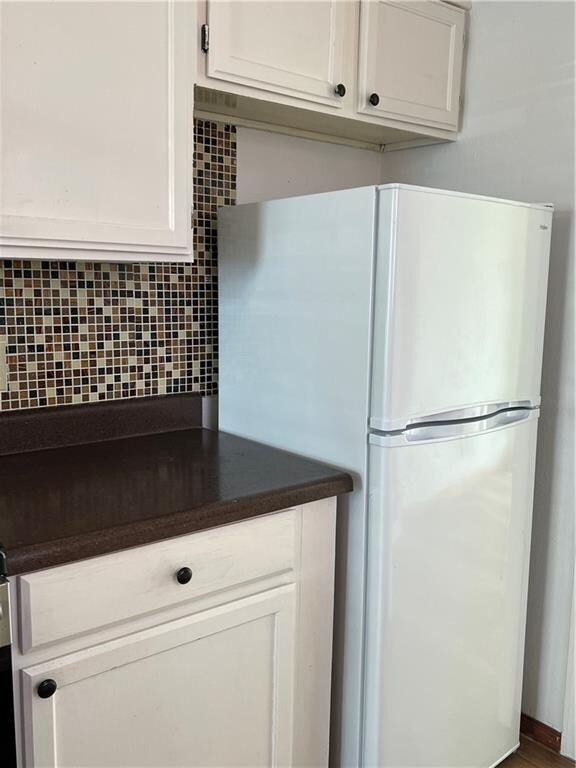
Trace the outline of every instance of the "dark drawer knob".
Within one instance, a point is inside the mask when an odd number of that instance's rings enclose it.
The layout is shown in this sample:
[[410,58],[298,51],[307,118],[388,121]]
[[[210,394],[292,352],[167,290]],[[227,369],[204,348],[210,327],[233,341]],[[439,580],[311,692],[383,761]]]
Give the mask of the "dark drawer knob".
[[334,90],[335,94],[336,95],[340,97],[344,97],[346,93],[346,88],[344,84],[340,83],[336,85]]
[[49,698],[56,692],[57,688],[57,684],[55,680],[51,679],[46,679],[41,682],[38,686],[37,691],[39,697],[44,699]]
[[379,104],[380,99],[378,94],[376,93],[372,93],[369,97],[369,101],[371,105],[376,106]]
[[183,567],[178,570],[176,574],[176,578],[179,583],[183,585],[189,583],[192,578],[192,570],[188,567]]

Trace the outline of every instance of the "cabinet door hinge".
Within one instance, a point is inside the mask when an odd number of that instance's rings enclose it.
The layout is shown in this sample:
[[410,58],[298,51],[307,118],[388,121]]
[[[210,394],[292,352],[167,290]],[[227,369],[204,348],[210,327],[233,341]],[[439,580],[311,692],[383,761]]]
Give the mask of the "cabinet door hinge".
[[209,25],[204,23],[201,27],[201,48],[202,52],[207,53],[209,49]]

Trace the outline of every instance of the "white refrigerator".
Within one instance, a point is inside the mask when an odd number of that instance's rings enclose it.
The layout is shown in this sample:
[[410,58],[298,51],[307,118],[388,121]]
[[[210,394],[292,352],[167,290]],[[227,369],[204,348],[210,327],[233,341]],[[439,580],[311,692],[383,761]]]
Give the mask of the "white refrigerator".
[[518,744],[533,487],[552,208],[447,191],[391,184],[240,206],[221,210],[219,221],[219,428],[344,468],[354,476],[355,492],[339,501],[331,749],[332,765],[401,768],[488,768],[500,762]]

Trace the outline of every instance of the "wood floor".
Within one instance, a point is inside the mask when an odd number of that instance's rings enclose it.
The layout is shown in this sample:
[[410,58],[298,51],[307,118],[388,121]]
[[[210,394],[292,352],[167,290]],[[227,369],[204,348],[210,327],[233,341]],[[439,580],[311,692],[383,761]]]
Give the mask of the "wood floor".
[[516,753],[500,764],[501,768],[574,768],[575,764],[573,761],[567,759],[528,739],[523,738],[519,749]]

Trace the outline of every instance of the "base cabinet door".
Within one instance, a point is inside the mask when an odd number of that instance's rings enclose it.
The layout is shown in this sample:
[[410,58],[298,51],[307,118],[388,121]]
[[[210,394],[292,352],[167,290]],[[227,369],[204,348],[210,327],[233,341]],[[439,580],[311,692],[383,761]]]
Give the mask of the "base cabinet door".
[[4,253],[14,257],[56,259],[98,258],[131,260],[130,252],[139,253],[138,260],[186,259],[191,253],[192,122],[194,41],[190,1],[164,0],[153,2],[4,2],[0,3],[0,29],[2,113],[0,235]]
[[347,43],[350,39],[354,9],[351,4],[335,0],[319,0],[294,3],[289,0],[267,3],[251,0],[208,0],[208,36],[206,73],[207,77],[214,80],[212,87],[219,89],[218,80],[252,87],[284,96],[291,96],[337,108],[344,106],[351,84],[346,68]]
[[[54,767],[63,768],[136,766],[144,767],[283,766],[291,765],[295,644],[296,585],[283,586],[21,670],[24,711],[26,768]],[[40,692],[50,692],[50,679],[57,685],[54,694],[42,699]]]
[[433,127],[457,129],[458,125],[466,11],[435,0],[361,0],[358,101],[358,111],[371,117],[394,118]]

